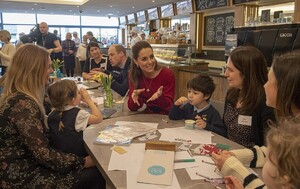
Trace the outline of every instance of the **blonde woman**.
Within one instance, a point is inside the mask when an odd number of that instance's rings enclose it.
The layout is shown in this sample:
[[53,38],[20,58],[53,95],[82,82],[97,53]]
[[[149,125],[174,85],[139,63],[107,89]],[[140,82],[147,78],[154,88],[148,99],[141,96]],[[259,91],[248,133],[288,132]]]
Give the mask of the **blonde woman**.
[[[48,84],[49,74],[53,71],[49,54],[44,48],[31,44],[25,44],[18,49],[6,74],[7,78],[4,82],[4,90],[0,100],[0,163],[2,166],[0,173],[0,188],[81,188],[93,188],[92,184],[98,183],[97,187],[100,188],[99,179],[86,168],[94,166],[90,157],[80,157],[74,154],[61,152],[49,147],[48,130],[45,119],[45,111],[43,105],[45,85]],[[87,170],[90,174],[86,177]],[[86,183],[91,184],[89,187]]]
[[1,32],[0,30],[0,39],[4,44],[4,45],[0,51],[1,64],[2,68],[2,74],[3,76],[7,69],[7,68],[10,64],[10,61],[13,56],[14,55],[16,50],[14,45],[10,42],[11,38],[11,36],[10,32],[6,30],[2,30]]

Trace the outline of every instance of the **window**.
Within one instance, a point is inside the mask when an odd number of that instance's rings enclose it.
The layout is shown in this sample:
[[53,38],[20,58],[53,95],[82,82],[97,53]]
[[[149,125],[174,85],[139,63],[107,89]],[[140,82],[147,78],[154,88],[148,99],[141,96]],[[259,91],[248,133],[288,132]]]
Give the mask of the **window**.
[[86,16],[82,16],[81,18],[81,22],[82,26],[113,26],[117,27],[119,26],[119,22],[117,17],[110,17],[112,18],[104,17],[100,17]]
[[79,27],[80,23],[80,16],[72,15],[51,15],[41,14],[37,14],[37,19],[38,23],[42,22],[46,22],[49,25],[78,25]]
[[28,14],[12,13],[3,13],[3,24],[36,24],[35,14]]
[[118,42],[118,33],[117,29],[112,29],[102,28],[100,31],[101,35],[100,36],[100,41],[103,43],[104,47],[109,46],[113,44],[117,44]]
[[4,29],[10,32],[11,34],[11,38],[10,42],[14,43],[15,42],[19,39],[19,33],[24,32],[25,34],[29,34],[31,29],[35,26],[33,25],[3,25],[3,29]]

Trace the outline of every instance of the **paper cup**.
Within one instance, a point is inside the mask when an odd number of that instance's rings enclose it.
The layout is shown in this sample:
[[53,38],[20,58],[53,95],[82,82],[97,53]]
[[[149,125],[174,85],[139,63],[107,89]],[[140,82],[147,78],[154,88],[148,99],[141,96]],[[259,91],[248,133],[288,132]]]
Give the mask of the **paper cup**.
[[185,120],[185,128],[188,129],[194,129],[195,123],[196,123],[195,120]]

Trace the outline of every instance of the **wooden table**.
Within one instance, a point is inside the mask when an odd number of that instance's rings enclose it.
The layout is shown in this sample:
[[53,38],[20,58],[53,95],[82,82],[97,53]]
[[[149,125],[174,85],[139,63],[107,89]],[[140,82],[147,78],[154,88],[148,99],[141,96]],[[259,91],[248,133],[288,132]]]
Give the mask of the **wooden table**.
[[[185,125],[183,120],[176,121],[170,120],[169,121],[166,115],[150,114],[137,114],[133,115],[121,117],[106,119],[101,123],[96,125],[92,125],[91,128],[84,131],[84,139],[87,151],[92,157],[95,161],[98,168],[106,180],[107,184],[111,188],[123,189],[127,188],[126,181],[126,171],[108,171],[108,167],[110,159],[111,153],[111,149],[112,145],[95,144],[95,140],[99,133],[99,131],[103,130],[106,126],[113,124],[117,121],[128,121],[147,122],[158,123],[158,129],[166,128],[181,127]],[[181,188],[186,189],[208,189],[213,188],[211,184],[202,180],[191,180],[185,169],[181,169],[177,170],[174,170]],[[212,137],[212,142],[215,143],[227,144],[233,149],[238,149],[243,147],[236,143],[216,134],[213,135],[216,135]],[[168,123],[167,123],[161,119],[168,120]],[[133,142],[139,142],[136,138]],[[158,131],[157,134],[161,134]],[[152,140],[158,140],[158,138]]]

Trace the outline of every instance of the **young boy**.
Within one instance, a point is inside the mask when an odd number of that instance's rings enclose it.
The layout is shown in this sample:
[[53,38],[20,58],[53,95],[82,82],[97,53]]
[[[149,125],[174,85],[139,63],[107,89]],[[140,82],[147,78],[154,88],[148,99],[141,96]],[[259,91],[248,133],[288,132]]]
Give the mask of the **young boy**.
[[227,137],[226,128],[224,125],[219,113],[210,103],[209,100],[211,96],[215,89],[215,85],[212,79],[208,76],[202,76],[198,75],[187,83],[188,94],[188,98],[184,97],[180,97],[174,104],[171,109],[169,113],[169,117],[171,120],[190,119],[196,120],[196,127],[215,132],[216,133],[225,137]]

